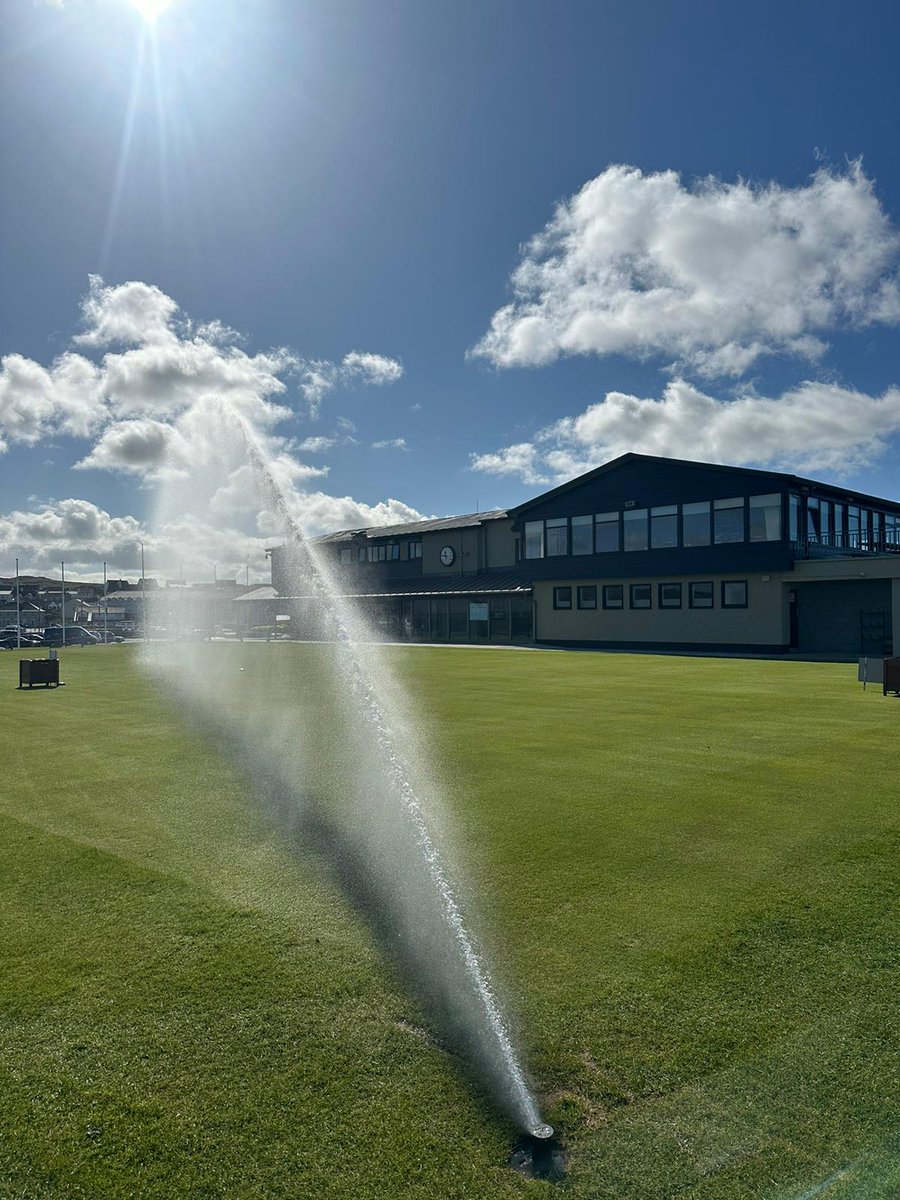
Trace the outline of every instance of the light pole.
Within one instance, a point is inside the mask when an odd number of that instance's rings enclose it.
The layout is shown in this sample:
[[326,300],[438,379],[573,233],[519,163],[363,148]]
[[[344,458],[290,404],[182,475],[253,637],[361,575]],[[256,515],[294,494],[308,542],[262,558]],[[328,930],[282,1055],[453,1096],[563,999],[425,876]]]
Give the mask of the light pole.
[[21,649],[21,619],[20,596],[19,565],[19,560],[17,557],[15,561],[16,579],[16,614],[17,636],[17,649]]
[[61,612],[62,635],[61,642],[64,648],[66,644],[66,624],[65,601],[65,585],[64,560],[61,563]]
[[143,634],[143,638],[146,644],[148,638],[146,602],[146,583],[144,542],[140,540],[141,554],[141,603]]
[[216,636],[217,620],[217,564],[213,563],[213,623],[212,636],[211,640]]
[[104,560],[103,566],[104,578],[104,619],[103,623],[104,633],[104,644],[108,643],[108,589],[107,564]]

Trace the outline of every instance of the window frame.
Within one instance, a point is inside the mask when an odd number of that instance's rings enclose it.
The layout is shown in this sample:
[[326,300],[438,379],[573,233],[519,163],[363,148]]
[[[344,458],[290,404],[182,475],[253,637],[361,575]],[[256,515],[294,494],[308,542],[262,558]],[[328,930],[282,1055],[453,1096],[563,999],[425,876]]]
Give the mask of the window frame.
[[[689,581],[688,588],[688,607],[692,609],[705,610],[711,610],[715,608],[715,585],[713,580]],[[701,587],[709,587],[709,603],[699,602],[695,599],[695,589]]]
[[[721,605],[722,609],[745,609],[749,607],[749,589],[748,580],[744,579],[742,580],[722,580],[720,589]],[[732,603],[726,602],[726,586],[742,585],[744,590],[744,599],[743,603]]]
[[[602,606],[604,610],[624,610],[625,604],[625,584],[604,584],[602,587]],[[620,601],[617,603],[610,601],[609,596],[613,589],[618,589],[620,593]]]
[[[638,582],[629,584],[629,610],[644,611],[652,610],[653,606],[653,592],[652,583],[643,582],[637,583]],[[645,604],[635,602],[636,593],[637,589],[646,589],[648,602]]]
[[[594,518],[592,514],[581,514],[570,518],[570,553],[574,556],[582,556],[591,554],[595,552],[594,531]],[[576,529],[587,530],[588,549],[576,549]]]
[[[566,516],[561,518],[549,518],[544,520],[543,547],[545,558],[569,556],[569,520]],[[551,529],[555,540],[555,535],[562,531],[562,549],[550,550]]]
[[[572,585],[559,585],[553,587],[553,609],[557,611],[571,611],[573,607]],[[568,602],[563,601],[562,593],[568,593]]]
[[[594,514],[594,553],[599,554],[618,553],[622,552],[623,537],[622,532],[622,517],[620,511],[608,512]],[[601,530],[606,531],[615,528],[616,546],[611,549],[605,547],[601,549],[598,545],[598,535]],[[615,518],[604,520],[600,518]]]
[[[576,596],[578,610],[592,611],[597,610],[598,606],[597,585],[577,585]],[[593,603],[587,603],[583,602],[583,593],[593,592]]]
[[[683,589],[682,584],[679,580],[678,582],[662,582],[658,584],[657,608],[661,610],[666,609],[672,610],[677,609],[683,608]],[[672,588],[677,589],[677,603],[664,602],[663,597],[663,591],[668,588]]]

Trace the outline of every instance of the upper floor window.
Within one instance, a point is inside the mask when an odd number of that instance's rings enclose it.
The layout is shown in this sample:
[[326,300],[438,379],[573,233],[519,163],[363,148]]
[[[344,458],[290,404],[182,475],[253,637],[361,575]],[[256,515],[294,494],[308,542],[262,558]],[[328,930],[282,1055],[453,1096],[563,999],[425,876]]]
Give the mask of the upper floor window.
[[743,497],[714,500],[714,542],[718,544],[742,542],[744,538],[744,501]]
[[710,542],[710,517],[711,507],[709,501],[682,504],[682,542],[685,547],[709,546]]
[[652,549],[678,547],[678,506],[674,505],[653,507],[650,511],[650,543]]
[[567,555],[568,551],[568,518],[557,518],[546,520],[546,557]]
[[400,557],[400,547],[399,543],[390,543],[387,548],[388,552],[387,556],[390,561],[399,561]]
[[639,551],[648,549],[648,509],[634,509],[624,511],[624,550],[629,551]]
[[769,494],[749,497],[749,530],[751,542],[766,541],[781,541],[781,494]]
[[525,537],[524,542],[526,559],[536,559],[544,557],[544,526],[543,521],[525,522]]
[[573,555],[585,555],[593,553],[593,517],[589,515],[571,517],[571,540],[572,544],[571,551]]
[[422,559],[422,543],[420,539],[409,543],[408,554],[409,552],[409,559]]
[[362,562],[366,561],[367,553],[367,547],[363,546],[359,546],[357,550],[357,561]]
[[792,542],[797,542],[799,538],[800,506],[800,497],[794,494],[789,494],[789,537]]
[[619,512],[596,513],[595,524],[595,549],[596,553],[616,552],[620,550]]
[[852,548],[858,548],[860,543],[860,509],[856,506],[848,506],[847,511],[847,544]]
[[350,564],[352,561],[352,554],[353,556],[352,548],[348,547],[342,547],[340,550],[340,561],[342,565]]

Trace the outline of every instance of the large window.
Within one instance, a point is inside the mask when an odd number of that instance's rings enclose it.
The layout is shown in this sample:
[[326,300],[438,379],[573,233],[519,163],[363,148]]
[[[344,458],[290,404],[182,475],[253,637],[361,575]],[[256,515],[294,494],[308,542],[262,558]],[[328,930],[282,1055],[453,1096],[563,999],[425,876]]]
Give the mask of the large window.
[[858,548],[860,543],[860,509],[856,506],[848,506],[847,511],[847,543],[850,548]]
[[806,535],[808,540],[812,542],[819,542],[821,533],[820,514],[820,503],[818,498],[812,497],[808,497],[807,502],[807,518]]
[[630,585],[630,607],[633,609],[650,609],[652,606],[652,585],[648,583],[634,583]]
[[658,604],[659,608],[682,608],[682,587],[681,583],[660,583],[658,591]]
[[736,543],[744,541],[744,501],[742,497],[714,500],[714,540],[716,544]]
[[710,544],[710,501],[682,504],[683,547],[707,546]]
[[835,546],[842,547],[846,544],[845,540],[846,506],[842,503],[834,502],[833,541]]
[[570,610],[572,607],[572,586],[558,586],[553,588],[553,605],[554,609],[559,609]]
[[422,543],[419,539],[418,541],[411,541],[409,544],[409,559],[422,559]]
[[789,497],[789,538],[793,543],[799,541],[800,504],[800,497],[792,493]]
[[723,581],[721,586],[722,590],[722,608],[744,608],[748,606],[748,586],[747,581]]
[[577,588],[577,607],[580,609],[597,609],[597,589],[596,585],[579,585]]
[[603,609],[622,609],[624,606],[624,585],[620,584],[603,586]]
[[689,604],[690,608],[714,608],[714,587],[712,581],[696,581],[689,584]]
[[620,550],[619,512],[596,513],[595,524],[595,549],[597,553],[616,552]]
[[340,561],[342,565],[349,565],[352,561],[352,548],[348,547],[342,547],[340,550]]
[[568,554],[568,518],[558,518],[546,520],[546,557],[561,556]]
[[648,549],[648,509],[634,509],[624,511],[624,550],[629,551],[641,551]]
[[653,549],[678,547],[678,514],[677,505],[651,507],[650,514],[650,544]]
[[544,557],[544,526],[543,521],[525,522],[525,559],[538,559]]
[[770,541],[781,541],[781,494],[769,494],[749,497],[749,533],[751,542]]
[[364,546],[359,546],[357,552],[357,561],[362,562],[366,561],[367,555],[367,548]]
[[571,551],[573,555],[587,555],[593,553],[593,517],[589,515],[571,517]]

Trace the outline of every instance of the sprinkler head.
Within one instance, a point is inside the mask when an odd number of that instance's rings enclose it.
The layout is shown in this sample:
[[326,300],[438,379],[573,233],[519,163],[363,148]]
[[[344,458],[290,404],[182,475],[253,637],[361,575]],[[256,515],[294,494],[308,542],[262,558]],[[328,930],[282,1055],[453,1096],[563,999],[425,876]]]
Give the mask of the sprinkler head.
[[554,1136],[554,1130],[552,1126],[548,1124],[538,1124],[529,1130],[530,1135],[536,1139],[545,1140]]

